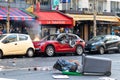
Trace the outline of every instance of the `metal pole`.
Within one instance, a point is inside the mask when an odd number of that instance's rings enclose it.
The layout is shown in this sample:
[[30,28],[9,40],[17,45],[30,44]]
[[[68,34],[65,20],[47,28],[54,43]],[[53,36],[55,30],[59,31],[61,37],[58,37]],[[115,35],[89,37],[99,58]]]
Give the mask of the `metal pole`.
[[8,4],[7,15],[7,33],[9,33],[10,27],[10,16],[9,18],[10,14],[10,1],[8,0],[8,2],[7,0]]
[[93,15],[94,19],[94,23],[93,30],[94,36],[96,36],[96,0],[94,0],[94,17]]

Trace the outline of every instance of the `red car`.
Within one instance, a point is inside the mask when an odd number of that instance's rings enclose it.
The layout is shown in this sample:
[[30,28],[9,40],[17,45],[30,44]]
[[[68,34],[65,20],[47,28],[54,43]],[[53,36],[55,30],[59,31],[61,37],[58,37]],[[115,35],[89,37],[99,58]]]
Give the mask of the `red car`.
[[84,51],[85,45],[85,41],[76,35],[75,34],[67,33],[62,33],[60,34],[52,34],[45,37],[39,41],[33,42],[34,46],[36,49],[37,52],[38,50],[40,54],[41,53],[45,54],[50,57],[51,56],[52,56],[58,53],[74,53],[78,55],[81,55]]

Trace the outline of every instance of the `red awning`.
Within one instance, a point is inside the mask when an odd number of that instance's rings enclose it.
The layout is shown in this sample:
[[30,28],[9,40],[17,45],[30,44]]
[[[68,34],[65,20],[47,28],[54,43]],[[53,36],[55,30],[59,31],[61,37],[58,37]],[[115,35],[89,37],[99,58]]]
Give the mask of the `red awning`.
[[54,24],[67,25],[73,25],[73,18],[70,17],[59,12],[55,11],[50,11],[52,12],[46,11],[42,11],[38,12],[34,12],[34,14],[38,17],[38,21],[42,24]]

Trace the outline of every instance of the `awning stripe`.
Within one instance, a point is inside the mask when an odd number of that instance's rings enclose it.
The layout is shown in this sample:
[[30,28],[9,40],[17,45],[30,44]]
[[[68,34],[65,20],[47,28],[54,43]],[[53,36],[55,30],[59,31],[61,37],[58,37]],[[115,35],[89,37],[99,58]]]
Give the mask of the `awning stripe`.
[[[12,20],[34,20],[36,18],[34,17],[33,17],[22,11],[17,8],[10,8],[10,17],[9,15],[11,21]],[[7,18],[7,8],[0,8],[0,20],[6,20]]]

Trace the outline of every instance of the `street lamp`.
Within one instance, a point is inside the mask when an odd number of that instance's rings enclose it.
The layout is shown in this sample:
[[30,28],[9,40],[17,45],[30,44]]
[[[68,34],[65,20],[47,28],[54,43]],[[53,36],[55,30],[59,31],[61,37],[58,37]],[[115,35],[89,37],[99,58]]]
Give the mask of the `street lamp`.
[[96,36],[96,0],[94,0],[94,10],[93,14],[94,22],[93,20],[94,24],[93,29],[94,36]]
[[10,14],[10,0],[6,0],[8,4],[7,9],[7,33],[9,33],[10,23],[10,16],[9,18]]

